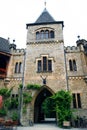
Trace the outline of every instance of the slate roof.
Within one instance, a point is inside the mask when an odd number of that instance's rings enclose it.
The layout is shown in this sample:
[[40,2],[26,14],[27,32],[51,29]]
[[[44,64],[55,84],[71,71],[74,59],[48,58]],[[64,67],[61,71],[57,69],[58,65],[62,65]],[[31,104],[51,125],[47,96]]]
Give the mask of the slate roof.
[[42,23],[55,22],[54,18],[50,15],[46,8],[45,8],[41,14],[38,18],[35,23]]
[[55,21],[54,19],[47,10],[46,7],[38,18],[34,23],[30,23],[26,24],[26,29],[28,29],[28,26],[43,25],[48,24],[62,24],[62,28],[63,26],[64,28],[63,21]]
[[10,53],[9,44],[8,40],[1,37],[0,38],[0,50],[1,52]]

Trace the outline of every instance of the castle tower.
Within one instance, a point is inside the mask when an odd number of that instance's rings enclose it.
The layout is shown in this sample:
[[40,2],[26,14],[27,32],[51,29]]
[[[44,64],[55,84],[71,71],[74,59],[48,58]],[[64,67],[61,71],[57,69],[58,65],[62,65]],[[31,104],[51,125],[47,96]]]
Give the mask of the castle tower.
[[37,84],[41,85],[41,89],[37,91],[32,92],[33,94],[33,101],[32,106],[33,110],[31,119],[32,118],[34,122],[38,122],[38,118],[40,113],[39,111],[40,109],[40,105],[44,99],[45,98],[41,95],[44,95],[44,92],[46,92],[46,95],[49,96],[58,91],[62,89],[66,90],[67,88],[66,73],[64,47],[63,33],[63,29],[64,25],[63,26],[63,21],[55,21],[54,19],[49,13],[46,8],[45,8],[41,14],[38,18],[35,23],[31,23],[26,25],[27,31],[27,38],[26,57],[25,67],[24,82],[25,86],[28,84]]

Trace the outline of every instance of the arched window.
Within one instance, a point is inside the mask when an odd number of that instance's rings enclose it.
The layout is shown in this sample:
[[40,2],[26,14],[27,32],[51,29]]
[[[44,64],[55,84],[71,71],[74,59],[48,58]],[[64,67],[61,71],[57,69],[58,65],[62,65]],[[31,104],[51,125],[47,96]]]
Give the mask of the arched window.
[[41,33],[40,37],[41,35],[41,39],[42,39],[46,38],[44,36],[44,30],[41,30],[40,34]]
[[74,60],[69,60],[69,65],[70,71],[77,71],[76,61]]
[[50,38],[54,38],[54,31],[50,31],[49,39]]
[[52,30],[46,29],[42,29],[44,30],[37,31],[36,34],[36,40],[41,39],[45,39],[54,38],[54,31]]
[[76,61],[74,59],[73,61],[73,70],[76,71],[77,71]]
[[21,73],[22,67],[22,63],[20,61],[19,66],[19,73]]
[[15,73],[18,73],[18,62],[16,62],[15,67]]
[[73,71],[73,67],[72,62],[73,61],[69,60],[69,65],[70,71]]
[[37,40],[40,39],[40,32],[36,32],[36,38]]
[[47,29],[45,32],[45,38],[48,39],[49,37],[49,31]]

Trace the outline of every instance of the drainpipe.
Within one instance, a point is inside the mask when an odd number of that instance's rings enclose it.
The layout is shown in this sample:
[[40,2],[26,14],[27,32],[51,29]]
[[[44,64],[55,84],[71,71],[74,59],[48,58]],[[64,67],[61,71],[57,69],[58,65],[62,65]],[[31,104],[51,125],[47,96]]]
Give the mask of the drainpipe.
[[24,83],[24,79],[25,65],[26,55],[26,51],[24,51],[24,56],[23,63],[23,67],[22,71],[23,69],[22,78],[22,86],[19,90],[19,95],[20,93],[19,100],[19,125],[22,125],[21,118],[22,120],[22,113],[23,99],[23,95]]
[[67,70],[66,57],[66,52],[64,48],[64,55],[65,63],[65,67],[66,77],[67,87],[66,85],[66,90],[69,91],[68,78]]

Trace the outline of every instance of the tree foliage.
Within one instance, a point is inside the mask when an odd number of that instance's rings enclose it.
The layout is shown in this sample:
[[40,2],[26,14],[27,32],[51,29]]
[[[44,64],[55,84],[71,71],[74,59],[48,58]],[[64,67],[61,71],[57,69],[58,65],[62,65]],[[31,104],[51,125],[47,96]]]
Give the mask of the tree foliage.
[[61,126],[62,128],[63,124],[63,121],[70,121],[71,117],[72,117],[71,104],[72,97],[69,91],[66,91],[62,90],[58,92],[52,96],[52,98],[56,104],[55,109],[56,113],[58,117],[58,122],[59,126]]
[[44,102],[42,104],[42,110],[47,118],[54,118],[55,116],[55,110],[54,112],[55,103],[52,98],[48,97],[49,98],[46,98]]

